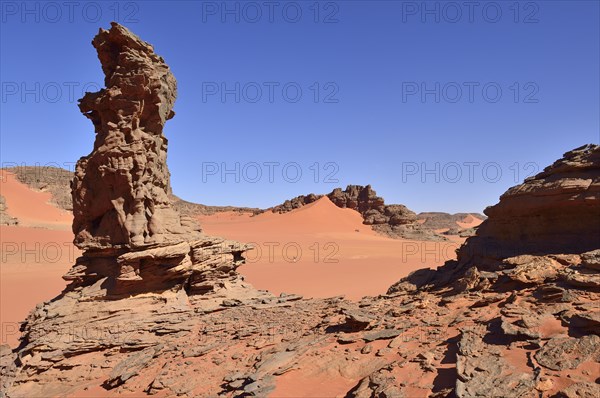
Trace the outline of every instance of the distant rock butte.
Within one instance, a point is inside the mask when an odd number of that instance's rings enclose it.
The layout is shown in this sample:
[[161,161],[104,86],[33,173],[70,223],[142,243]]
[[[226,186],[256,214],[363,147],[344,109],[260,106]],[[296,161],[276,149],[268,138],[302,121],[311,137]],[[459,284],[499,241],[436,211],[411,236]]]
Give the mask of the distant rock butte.
[[[180,218],[167,199],[166,141],[161,132],[174,100],[174,78],[151,47],[114,22],[110,31],[101,30],[95,41],[107,78],[107,89],[86,98],[96,105],[81,105],[93,112],[98,134],[93,153],[80,161],[73,187],[76,243],[86,251],[66,277],[73,282],[57,298],[37,306],[22,325],[21,345],[15,349],[0,344],[0,395],[12,398],[59,396],[171,396],[194,397],[339,396],[359,398],[446,397],[597,397],[600,350],[600,247],[571,233],[570,223],[559,244],[559,237],[533,226],[518,226],[532,244],[553,237],[564,253],[525,254],[495,259],[475,253],[465,254],[435,270],[422,269],[393,285],[386,295],[351,302],[340,297],[308,300],[293,294],[275,296],[244,283],[235,270],[242,260],[243,245],[204,235]],[[586,164],[591,181],[599,179],[597,147],[587,147],[556,167],[573,170],[551,181],[538,176],[531,202],[546,202],[540,217],[522,217],[520,222],[536,224],[543,215],[562,211],[561,197],[579,168],[574,164]],[[414,220],[402,207],[388,210],[370,189],[334,190],[337,202],[369,215],[375,224],[384,217]],[[598,206],[599,192],[579,182],[571,192],[570,215],[588,232],[590,207]],[[489,213],[488,226],[466,242],[476,249],[485,237],[506,243],[514,239],[500,205]],[[547,198],[560,187],[557,201]],[[107,192],[91,191],[97,185]]]

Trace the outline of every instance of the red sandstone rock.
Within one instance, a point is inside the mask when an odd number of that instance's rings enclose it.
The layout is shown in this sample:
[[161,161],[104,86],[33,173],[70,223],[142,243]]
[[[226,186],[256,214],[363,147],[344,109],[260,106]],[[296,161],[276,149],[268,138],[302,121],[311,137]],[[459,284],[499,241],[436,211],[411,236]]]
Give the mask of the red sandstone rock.
[[477,265],[523,254],[583,253],[600,247],[600,146],[589,144],[565,153],[563,157],[537,175],[526,179],[524,183],[511,188],[501,196],[500,202],[484,211],[488,218],[479,226],[475,237],[469,238],[459,252],[460,263],[471,263]]
[[169,199],[169,171],[166,163],[167,141],[162,132],[166,121],[174,116],[172,109],[176,98],[176,80],[162,58],[154,53],[152,46],[146,43],[118,24],[114,23],[109,31],[101,30],[92,43],[96,49],[105,75],[106,88],[96,93],[87,93],[80,101],[79,106],[84,115],[90,119],[94,125],[96,137],[92,153],[78,161],[74,180],[72,181],[75,243],[80,249],[131,248],[145,247],[157,244],[182,242],[193,231],[183,226],[179,215],[173,208]]

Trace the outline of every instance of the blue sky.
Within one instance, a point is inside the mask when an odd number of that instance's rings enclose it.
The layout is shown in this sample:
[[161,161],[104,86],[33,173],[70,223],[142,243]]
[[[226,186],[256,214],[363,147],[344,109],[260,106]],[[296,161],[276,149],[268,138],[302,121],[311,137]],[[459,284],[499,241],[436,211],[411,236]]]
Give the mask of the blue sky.
[[48,2],[2,1],[0,42],[1,60],[1,158],[4,166],[16,164],[57,164],[68,167],[91,150],[94,137],[92,124],[79,113],[76,101],[86,88],[95,92],[104,80],[91,40],[100,27],[108,28],[111,20],[119,21],[152,45],[171,67],[180,85],[175,118],[167,123],[165,133],[170,141],[168,158],[174,192],[185,199],[207,204],[267,207],[297,195],[312,192],[325,193],[345,184],[371,184],[387,203],[401,203],[416,211],[479,211],[497,202],[500,193],[559,158],[564,152],[589,142],[600,143],[599,1],[498,1],[494,2],[328,1],[255,2],[145,1]]

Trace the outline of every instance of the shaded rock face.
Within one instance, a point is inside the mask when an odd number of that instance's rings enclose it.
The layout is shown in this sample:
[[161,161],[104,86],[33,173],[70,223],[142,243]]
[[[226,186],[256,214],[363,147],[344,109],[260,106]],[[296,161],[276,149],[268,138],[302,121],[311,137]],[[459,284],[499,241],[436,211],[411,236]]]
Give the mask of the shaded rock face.
[[79,102],[80,111],[94,123],[96,137],[92,153],[77,162],[75,177],[72,182],[75,243],[80,249],[128,248],[132,249],[167,242],[181,242],[183,234],[188,234],[192,231],[183,225],[179,215],[173,208],[169,199],[169,173],[166,162],[167,150],[167,141],[162,132],[166,121],[174,116],[172,109],[176,98],[176,80],[162,58],[155,54],[151,45],[144,42],[123,27],[115,23],[109,31],[101,30],[92,43],[96,49],[105,75],[106,88],[96,93],[87,93]]
[[537,175],[526,179],[524,183],[511,188],[500,197],[500,202],[484,211],[489,218],[479,226],[475,237],[469,239],[459,252],[459,258],[462,263],[481,264],[523,254],[583,253],[600,247],[600,177],[600,146],[589,144],[565,153],[563,157]]

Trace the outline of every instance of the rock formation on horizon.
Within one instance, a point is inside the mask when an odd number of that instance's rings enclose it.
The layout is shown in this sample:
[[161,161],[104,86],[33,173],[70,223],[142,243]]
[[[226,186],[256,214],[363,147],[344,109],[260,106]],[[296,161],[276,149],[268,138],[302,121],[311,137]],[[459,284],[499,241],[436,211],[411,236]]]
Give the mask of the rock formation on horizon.
[[337,206],[341,208],[348,208],[359,212],[363,218],[364,225],[371,225],[374,230],[386,236],[398,238],[441,241],[446,239],[437,234],[433,230],[423,227],[417,220],[416,214],[405,206],[398,204],[386,205],[384,199],[376,194],[370,185],[365,186],[357,185],[348,185],[345,190],[337,188],[327,195],[317,195],[312,193],[307,195],[301,195],[272,208],[271,211],[275,213],[284,213],[304,206],[326,196]]
[[[436,270],[426,269],[418,270],[390,287],[388,294],[425,294],[430,293],[446,295],[442,302],[468,300],[470,312],[485,307],[484,321],[476,322],[480,328],[463,328],[457,346],[457,379],[454,391],[457,397],[491,396],[589,397],[600,396],[600,185],[600,146],[588,144],[568,152],[541,173],[510,189],[502,195],[498,204],[484,210],[488,217],[459,250],[457,260],[447,262]],[[509,372],[511,366],[503,353],[502,345],[528,353],[529,373]],[[560,389],[565,382],[558,371],[568,371],[569,385]]]

